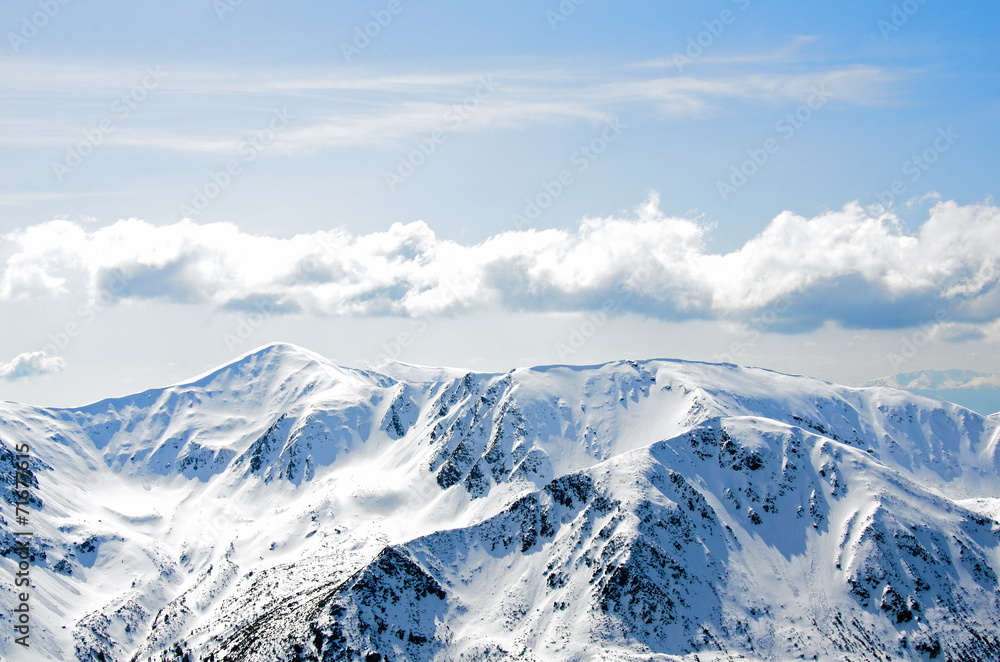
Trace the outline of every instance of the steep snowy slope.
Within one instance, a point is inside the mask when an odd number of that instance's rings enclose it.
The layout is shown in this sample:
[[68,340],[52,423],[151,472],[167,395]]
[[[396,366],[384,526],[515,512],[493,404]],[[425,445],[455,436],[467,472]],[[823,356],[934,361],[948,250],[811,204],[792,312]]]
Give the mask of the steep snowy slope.
[[[887,388],[855,389],[757,369],[662,360],[585,367],[551,366],[483,374],[391,364],[374,371],[347,370],[291,345],[273,345],[191,382],[69,411],[0,404],[3,470],[9,479],[16,443],[32,448],[33,609],[30,651],[15,644],[10,622],[0,625],[0,655],[26,659],[137,660],[475,660],[1000,659],[1000,506],[1000,419]],[[11,487],[5,489],[0,586],[12,605],[16,562]]]

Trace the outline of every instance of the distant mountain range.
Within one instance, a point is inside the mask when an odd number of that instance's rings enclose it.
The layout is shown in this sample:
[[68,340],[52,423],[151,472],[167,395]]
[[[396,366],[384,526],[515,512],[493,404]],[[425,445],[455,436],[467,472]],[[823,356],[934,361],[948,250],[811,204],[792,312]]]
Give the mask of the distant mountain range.
[[[721,662],[725,660],[1000,660],[1000,418],[887,387],[854,388],[752,368],[669,360],[625,361],[596,366],[541,366],[494,374],[390,364],[376,371],[342,368],[304,349],[282,344],[265,347],[187,383],[64,410],[0,402],[0,472],[4,478],[0,549],[0,655],[3,659],[117,662],[498,661]],[[14,624],[20,546],[30,544],[30,649],[18,644]],[[13,489],[20,456],[27,456],[26,488]]]
[[883,386],[905,390],[929,397],[933,397],[956,403],[983,414],[1000,413],[1000,376],[968,370],[953,369],[941,371],[926,370],[899,374],[866,382],[861,386]]

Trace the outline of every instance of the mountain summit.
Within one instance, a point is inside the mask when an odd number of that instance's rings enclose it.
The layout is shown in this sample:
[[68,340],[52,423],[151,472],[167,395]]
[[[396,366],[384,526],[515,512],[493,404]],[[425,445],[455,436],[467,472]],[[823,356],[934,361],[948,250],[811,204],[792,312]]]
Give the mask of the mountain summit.
[[11,623],[0,629],[0,654],[18,659],[267,661],[274,660],[538,660],[1000,660],[1000,418],[886,387],[851,388],[759,369],[669,360],[625,361],[596,366],[549,366],[489,374],[391,364],[375,370],[348,370],[292,345],[272,345],[184,384],[64,410],[0,403],[0,437],[5,479],[0,583],[14,602],[20,528],[13,518],[16,448],[30,447],[31,648],[19,646]]

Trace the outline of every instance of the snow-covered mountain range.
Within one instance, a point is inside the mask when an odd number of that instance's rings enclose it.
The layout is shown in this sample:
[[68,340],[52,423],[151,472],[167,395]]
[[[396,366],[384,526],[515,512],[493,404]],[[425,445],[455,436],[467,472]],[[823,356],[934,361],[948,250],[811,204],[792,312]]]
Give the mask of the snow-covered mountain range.
[[260,660],[531,660],[1000,660],[1000,416],[985,417],[964,408],[888,388],[851,388],[759,369],[668,360],[626,361],[597,366],[546,366],[489,374],[391,364],[372,370],[345,369],[292,345],[271,345],[188,383],[66,410],[0,403],[0,469],[4,477],[0,586],[5,606],[18,603],[15,505],[15,462],[30,447],[30,649],[19,645],[10,607],[0,613],[0,657],[19,660]]

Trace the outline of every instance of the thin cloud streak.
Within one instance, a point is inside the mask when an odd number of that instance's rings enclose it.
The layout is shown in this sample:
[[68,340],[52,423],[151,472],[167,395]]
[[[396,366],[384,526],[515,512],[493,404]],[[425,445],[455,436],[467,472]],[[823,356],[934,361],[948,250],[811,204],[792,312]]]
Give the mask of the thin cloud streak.
[[[731,55],[723,55],[703,54],[682,63],[685,67],[699,64],[703,66],[723,64],[730,65],[761,64],[771,64],[791,62],[803,62],[801,51],[806,45],[820,41],[820,37],[813,35],[799,35],[783,46],[771,52],[762,53]],[[665,68],[676,69],[678,65],[678,57],[683,58],[685,54],[682,50],[670,56],[639,62],[632,65],[638,68]]]
[[[517,129],[569,121],[597,123],[629,110],[654,109],[663,119],[696,117],[746,105],[791,106],[803,103],[813,87],[827,85],[836,104],[870,107],[890,103],[895,85],[909,74],[870,66],[858,66],[739,75],[728,71],[703,75],[643,76],[631,65],[597,71],[512,69],[437,74],[367,75],[344,69],[308,72],[223,70],[211,72],[160,67],[165,81],[106,140],[106,144],[136,148],[228,155],[240,144],[239,131],[251,131],[271,109],[287,107],[297,119],[280,137],[269,154],[307,153],[347,145],[390,147],[437,129],[454,129],[465,132]],[[144,68],[99,68],[26,62],[2,64],[0,73],[6,83],[0,95],[0,145],[23,147],[65,147],[110,114],[111,104],[142,80]],[[449,110],[474,98],[486,79],[497,87],[459,127],[449,127]]]

